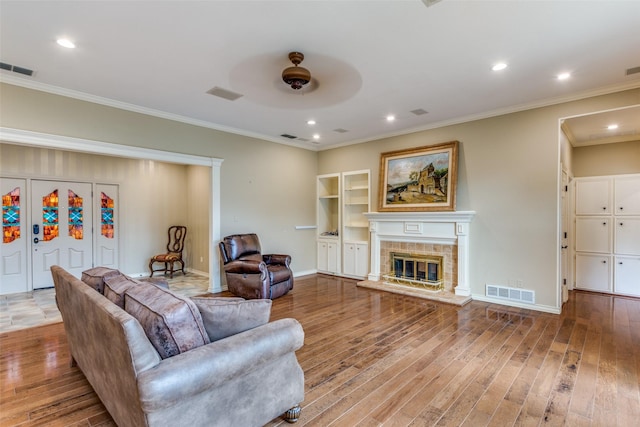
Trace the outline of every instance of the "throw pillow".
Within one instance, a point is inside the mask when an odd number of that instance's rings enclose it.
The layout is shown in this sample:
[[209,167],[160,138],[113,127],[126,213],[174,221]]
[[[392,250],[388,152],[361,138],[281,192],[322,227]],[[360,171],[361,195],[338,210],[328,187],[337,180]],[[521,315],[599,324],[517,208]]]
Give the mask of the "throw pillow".
[[104,279],[104,296],[115,304],[124,309],[124,295],[129,288],[137,286],[142,283],[123,274],[116,276],[112,276]]
[[167,289],[162,288],[149,283],[140,283],[139,285],[129,288],[125,294],[125,310],[139,321],[150,341],[163,359],[176,355],[209,343],[209,338],[203,324],[201,316],[195,304],[187,298],[179,295]]
[[222,298],[192,297],[192,300],[200,311],[204,325],[209,337],[212,342],[268,323],[269,319],[272,302],[270,299],[259,299],[245,300],[241,298]]
[[81,280],[88,285],[92,287],[102,294],[104,293],[104,280],[110,277],[122,275],[122,273],[118,270],[105,267],[96,267],[89,269],[82,272]]

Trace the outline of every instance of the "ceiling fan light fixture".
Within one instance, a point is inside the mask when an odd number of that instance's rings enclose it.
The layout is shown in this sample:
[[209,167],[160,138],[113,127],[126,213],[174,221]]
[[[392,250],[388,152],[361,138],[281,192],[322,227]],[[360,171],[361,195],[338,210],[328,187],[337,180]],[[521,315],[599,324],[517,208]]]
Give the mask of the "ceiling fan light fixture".
[[289,85],[292,89],[297,90],[308,84],[311,79],[310,71],[298,65],[304,60],[304,55],[299,52],[291,52],[288,56],[290,60],[294,65],[294,66],[286,68],[282,73],[282,80]]

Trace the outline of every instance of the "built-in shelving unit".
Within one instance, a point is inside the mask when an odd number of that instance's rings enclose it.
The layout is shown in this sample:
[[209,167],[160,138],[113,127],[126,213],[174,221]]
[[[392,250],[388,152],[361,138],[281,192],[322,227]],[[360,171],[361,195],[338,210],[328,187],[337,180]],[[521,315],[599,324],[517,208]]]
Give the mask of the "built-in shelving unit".
[[623,175],[602,177],[576,178],[575,244],[576,258],[576,288],[627,295],[640,296],[640,221],[640,175]]
[[365,170],[342,172],[342,236],[343,252],[342,269],[343,275],[356,278],[365,278],[369,272],[369,221],[364,215],[370,211],[370,170]]
[[317,177],[317,267],[319,272],[331,274],[340,274],[341,270],[340,256],[341,200],[341,176],[339,173],[321,175]]
[[317,176],[317,232],[317,268],[319,272],[357,278],[365,278],[369,272],[369,223],[364,214],[369,212],[370,206],[370,170],[360,170],[338,173],[321,175]]

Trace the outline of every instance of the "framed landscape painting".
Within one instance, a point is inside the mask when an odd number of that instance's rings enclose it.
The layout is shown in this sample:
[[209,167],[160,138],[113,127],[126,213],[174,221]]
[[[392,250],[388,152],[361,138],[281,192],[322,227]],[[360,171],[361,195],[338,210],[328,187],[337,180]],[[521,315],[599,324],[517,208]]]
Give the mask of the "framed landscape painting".
[[445,143],[389,152],[381,153],[379,192],[379,211],[454,211],[456,194],[458,150],[458,140]]

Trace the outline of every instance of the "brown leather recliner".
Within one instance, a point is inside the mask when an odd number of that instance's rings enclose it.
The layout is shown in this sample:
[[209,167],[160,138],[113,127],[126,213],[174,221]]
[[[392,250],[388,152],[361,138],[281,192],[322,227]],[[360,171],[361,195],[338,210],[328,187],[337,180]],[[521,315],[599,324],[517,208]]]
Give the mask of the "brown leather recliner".
[[262,255],[260,243],[257,234],[238,234],[225,237],[219,244],[219,248],[224,265],[224,270],[226,275],[228,290],[235,295],[248,299],[274,299],[284,295],[293,288],[293,274],[290,268],[291,257],[287,255],[275,254]]

